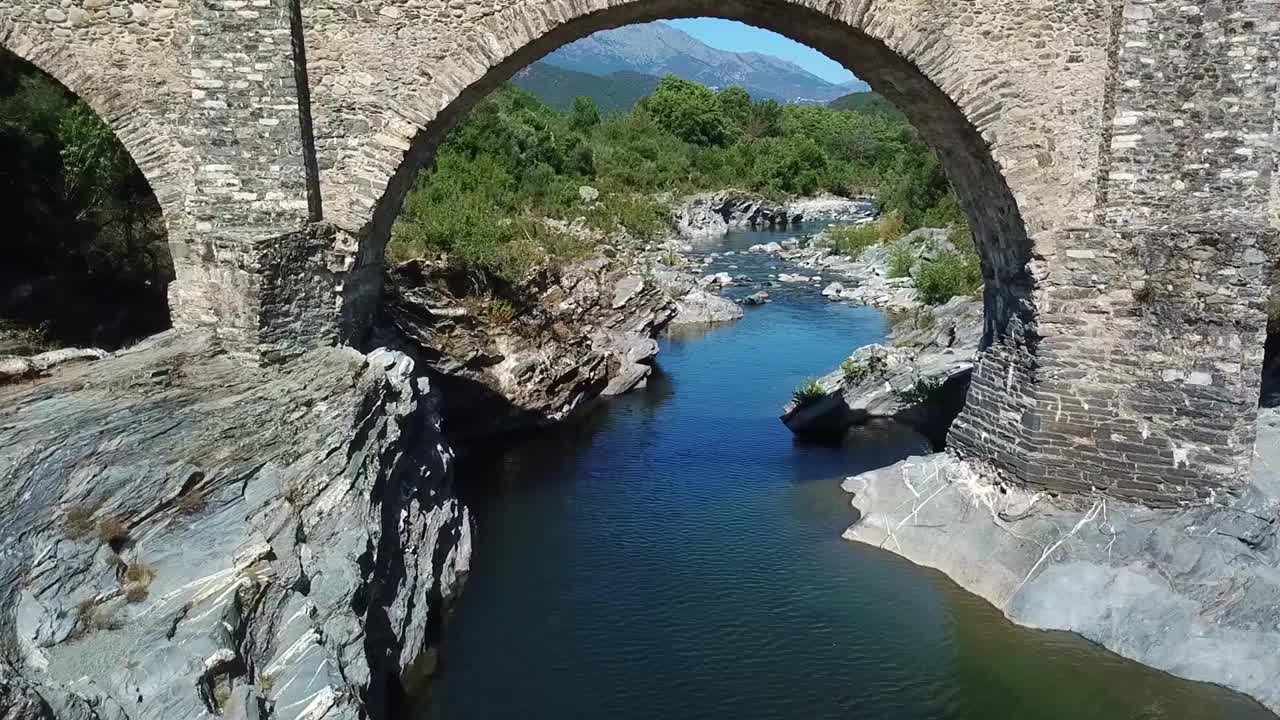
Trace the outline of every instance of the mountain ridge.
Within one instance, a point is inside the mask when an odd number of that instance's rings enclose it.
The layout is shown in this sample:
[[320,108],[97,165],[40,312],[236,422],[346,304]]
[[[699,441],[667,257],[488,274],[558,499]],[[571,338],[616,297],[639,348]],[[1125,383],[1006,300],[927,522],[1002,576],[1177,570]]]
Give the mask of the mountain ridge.
[[850,93],[868,89],[866,84],[857,80],[847,83],[832,83],[783,58],[760,52],[734,52],[713,48],[679,29],[660,21],[633,25],[596,33],[553,51],[539,62],[562,69],[602,77],[625,71],[656,77],[671,75],[698,82],[716,89],[734,86],[742,87],[756,99],[773,99],[782,102],[809,104],[825,104]]

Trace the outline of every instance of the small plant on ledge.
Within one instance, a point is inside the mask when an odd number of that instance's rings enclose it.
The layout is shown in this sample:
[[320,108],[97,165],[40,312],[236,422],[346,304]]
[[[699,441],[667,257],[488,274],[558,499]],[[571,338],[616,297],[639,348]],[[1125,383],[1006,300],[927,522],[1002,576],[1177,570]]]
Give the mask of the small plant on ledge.
[[872,354],[861,360],[850,358],[846,359],[840,366],[844,381],[850,385],[860,385],[868,380],[882,375],[886,369],[885,359],[881,355]]
[[894,393],[901,402],[912,405],[927,402],[934,393],[942,387],[942,383],[935,378],[925,377],[918,377],[910,388],[899,390]]
[[825,388],[816,380],[809,380],[802,384],[797,389],[793,391],[793,399],[798,409],[799,408],[805,407],[821,399],[827,395]]

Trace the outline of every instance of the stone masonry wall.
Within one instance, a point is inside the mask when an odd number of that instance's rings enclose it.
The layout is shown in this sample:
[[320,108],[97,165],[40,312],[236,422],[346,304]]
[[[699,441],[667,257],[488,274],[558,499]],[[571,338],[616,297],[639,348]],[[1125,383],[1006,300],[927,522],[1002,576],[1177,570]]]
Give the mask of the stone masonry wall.
[[1018,479],[1047,489],[1086,493],[1096,491],[1158,506],[1191,501],[1240,486],[1252,459],[1268,295],[1264,245],[1274,241],[1274,230],[1232,227],[1195,228],[1178,226],[1114,231],[1094,228],[1063,232],[1054,243],[1041,242],[1038,277],[1039,336],[1031,353],[999,344],[981,360],[974,376],[967,407],[953,429],[951,441],[961,452],[992,461]]
[[[314,241],[319,237],[337,238],[339,233],[307,226],[318,221],[318,188],[308,181],[308,149],[304,142],[305,106],[299,102],[298,84],[301,43],[294,0],[201,0],[194,15],[191,71],[193,159],[196,167],[187,204],[195,229],[193,245],[203,261],[178,291],[213,300],[205,309],[217,319],[197,318],[183,324],[212,324],[234,348],[268,359],[280,359],[341,340],[338,322],[342,275],[348,261],[343,243],[322,247]],[[298,253],[298,246],[309,248],[311,254]]]
[[953,430],[952,443],[963,452],[991,460],[1017,478],[1052,490],[1097,491],[1153,504],[1174,504],[1208,497],[1243,485],[1252,456],[1276,233],[1270,223],[1279,19],[1276,2],[1130,0],[1119,17],[1108,103],[1114,113],[1100,181],[1099,226],[1070,229],[1037,238],[1035,265],[1037,324],[1025,347],[998,346],[979,362],[968,406]]

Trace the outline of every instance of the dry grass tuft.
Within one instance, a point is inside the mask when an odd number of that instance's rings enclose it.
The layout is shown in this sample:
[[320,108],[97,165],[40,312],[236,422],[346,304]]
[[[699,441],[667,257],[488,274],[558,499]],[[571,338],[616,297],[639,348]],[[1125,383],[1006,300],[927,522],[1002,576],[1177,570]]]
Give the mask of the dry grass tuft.
[[78,540],[90,534],[94,530],[93,516],[96,510],[94,506],[88,503],[78,503],[67,508],[64,514],[63,524],[65,536],[72,540]]
[[123,586],[126,600],[130,603],[135,603],[143,601],[148,597],[150,586],[156,575],[155,570],[145,562],[137,561],[128,566],[124,574],[124,582]]
[[72,637],[81,637],[97,630],[118,630],[124,625],[115,615],[114,610],[108,606],[100,604],[92,597],[80,601],[77,606],[77,625]]
[[104,543],[116,547],[125,544],[130,538],[130,530],[126,521],[122,516],[113,516],[102,520],[98,525],[98,537]]
[[184,515],[194,515],[203,511],[207,504],[207,500],[203,491],[196,489],[192,489],[177,498],[176,507],[179,512]]

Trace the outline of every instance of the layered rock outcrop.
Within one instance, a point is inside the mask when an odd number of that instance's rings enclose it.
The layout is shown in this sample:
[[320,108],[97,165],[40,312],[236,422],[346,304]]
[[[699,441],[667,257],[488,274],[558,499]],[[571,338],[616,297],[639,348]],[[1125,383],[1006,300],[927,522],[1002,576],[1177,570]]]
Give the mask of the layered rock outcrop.
[[786,228],[806,222],[825,221],[851,221],[872,217],[876,211],[874,201],[868,198],[852,199],[829,196],[802,199],[791,202],[774,202],[755,194],[732,190],[704,193],[685,198],[673,213],[673,219],[680,236],[688,238],[720,236],[735,228]]
[[838,369],[816,381],[825,394],[791,402],[784,409],[782,420],[795,434],[823,438],[837,438],[851,427],[879,419],[890,419],[906,423],[941,448],[949,426],[963,407],[972,368],[982,334],[982,302],[971,298],[957,298],[936,308],[921,308],[897,318],[888,346],[874,345],[858,349]]
[[0,388],[0,513],[5,518],[0,573],[0,715],[14,719],[162,719],[207,717],[342,719],[399,717],[401,699],[430,676],[445,613],[470,565],[470,520],[451,492],[451,453],[442,440],[434,390],[403,354],[381,350],[365,355],[349,349],[320,349],[278,368],[253,368],[222,354],[207,336],[165,334],[102,361],[63,367],[54,377]]
[[460,441],[528,429],[562,421],[601,398],[643,388],[659,348],[655,338],[668,325],[718,323],[742,317],[741,307],[704,289],[692,276],[657,262],[650,254],[613,249],[557,271],[542,270],[518,288],[509,288],[510,301],[493,294],[475,295],[470,279],[441,262],[411,261],[388,271],[385,311],[397,337],[389,337],[436,374],[444,390],[448,437]]
[[918,458],[847,479],[844,484],[861,516],[844,537],[894,552],[920,565],[940,570],[968,591],[987,599],[1015,623],[1033,628],[1073,631],[1123,656],[1188,679],[1214,683],[1251,695],[1273,711],[1280,712],[1280,577],[1280,413],[1264,409],[1259,420],[1260,435],[1251,484],[1236,496],[1223,495],[1178,509],[1153,509],[1102,495],[1062,496],[999,482],[991,471],[944,454]]

